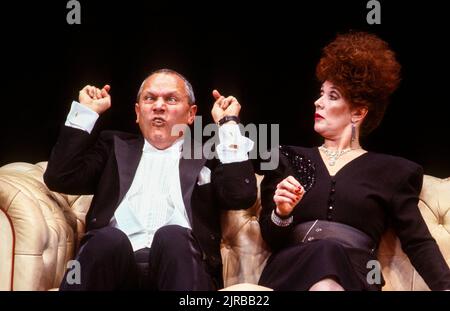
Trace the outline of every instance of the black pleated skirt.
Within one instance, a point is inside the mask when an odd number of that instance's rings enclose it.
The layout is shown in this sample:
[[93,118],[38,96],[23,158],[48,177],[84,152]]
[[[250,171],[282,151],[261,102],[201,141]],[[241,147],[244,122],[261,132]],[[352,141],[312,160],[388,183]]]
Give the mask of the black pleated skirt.
[[380,290],[384,282],[380,270],[381,284],[371,284],[367,280],[367,274],[371,271],[367,267],[368,260],[376,260],[374,255],[364,250],[344,247],[338,242],[331,239],[323,239],[310,242],[296,244],[282,249],[274,253],[270,256],[259,280],[259,284],[276,290],[289,291],[306,291],[316,283],[326,278],[331,278],[338,282],[344,289],[350,291],[373,290]]

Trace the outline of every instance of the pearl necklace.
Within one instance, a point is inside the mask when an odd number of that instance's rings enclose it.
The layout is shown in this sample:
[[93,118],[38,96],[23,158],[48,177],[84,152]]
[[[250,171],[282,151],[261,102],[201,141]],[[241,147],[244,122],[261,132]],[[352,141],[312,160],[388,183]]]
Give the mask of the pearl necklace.
[[349,148],[338,151],[337,150],[333,151],[330,150],[323,145],[319,147],[319,151],[320,150],[328,157],[330,166],[334,166],[336,162],[340,157],[346,153],[354,149]]

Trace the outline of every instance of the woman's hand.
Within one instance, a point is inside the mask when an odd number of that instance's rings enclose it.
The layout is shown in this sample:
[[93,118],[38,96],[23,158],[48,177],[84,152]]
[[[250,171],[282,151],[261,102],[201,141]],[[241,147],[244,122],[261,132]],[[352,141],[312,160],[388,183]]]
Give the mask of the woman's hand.
[[305,193],[304,189],[298,181],[292,176],[288,176],[277,185],[274,197],[274,201],[276,205],[276,214],[283,217],[291,214],[294,208],[300,201]]

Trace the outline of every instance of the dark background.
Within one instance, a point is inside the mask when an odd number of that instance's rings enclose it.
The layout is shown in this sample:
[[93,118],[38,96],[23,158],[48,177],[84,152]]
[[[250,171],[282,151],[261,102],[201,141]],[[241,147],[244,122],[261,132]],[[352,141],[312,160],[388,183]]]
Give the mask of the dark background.
[[53,144],[69,110],[71,101],[77,99],[78,91],[86,84],[102,86],[106,83],[111,84],[112,108],[102,116],[100,128],[135,132],[134,101],[140,83],[151,70],[168,67],[186,75],[194,87],[200,112],[205,118],[204,123],[211,121],[212,89],[217,87],[223,94],[237,96],[243,106],[241,117],[245,123],[280,123],[281,143],[309,146],[322,143],[313,130],[313,103],[320,89],[313,73],[323,47],[338,33],[352,29],[369,31],[377,34],[390,43],[403,67],[403,82],[393,97],[382,125],[362,143],[369,150],[403,156],[424,166],[426,173],[440,177],[450,177],[448,154],[450,150],[448,109],[450,94],[448,83],[449,53],[444,44],[448,37],[447,17],[440,1],[421,2],[381,0],[381,25],[367,25],[367,1],[324,1],[218,2],[201,2],[113,1],[81,1],[81,25],[67,25],[66,20],[66,0],[60,0],[0,5],[1,56],[0,165],[18,161],[35,162],[47,160]]

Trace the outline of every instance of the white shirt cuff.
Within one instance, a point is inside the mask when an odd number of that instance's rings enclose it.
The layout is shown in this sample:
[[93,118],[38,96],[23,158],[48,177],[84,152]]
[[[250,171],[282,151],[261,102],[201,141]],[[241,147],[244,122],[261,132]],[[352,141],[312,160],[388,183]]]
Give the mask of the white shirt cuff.
[[96,112],[86,107],[75,101],[72,101],[71,109],[67,117],[65,124],[67,126],[79,129],[87,132],[90,134],[99,116]]
[[225,124],[219,127],[219,139],[220,143],[217,147],[217,153],[220,161],[224,164],[244,161],[248,160],[248,152],[253,149],[254,142],[248,138],[242,135],[239,128],[239,125],[235,124]]

